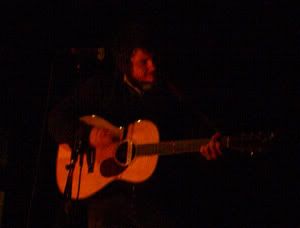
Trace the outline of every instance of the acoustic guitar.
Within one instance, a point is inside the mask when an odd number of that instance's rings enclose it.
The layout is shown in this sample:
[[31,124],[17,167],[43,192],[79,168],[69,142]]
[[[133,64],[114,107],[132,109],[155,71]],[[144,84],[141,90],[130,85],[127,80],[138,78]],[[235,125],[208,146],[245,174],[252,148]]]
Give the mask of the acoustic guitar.
[[[209,138],[197,139],[159,142],[159,131],[155,124],[148,120],[139,120],[130,124],[126,127],[117,127],[102,118],[93,115],[80,118],[81,121],[91,126],[109,130],[113,138],[118,139],[106,147],[100,149],[96,147],[92,154],[85,152],[78,155],[79,159],[75,162],[72,159],[72,150],[68,144],[60,144],[58,150],[56,165],[56,179],[59,190],[62,194],[66,188],[68,177],[70,174],[68,170],[72,163],[74,165],[71,184],[71,199],[84,199],[89,197],[96,193],[113,181],[120,180],[135,183],[139,183],[147,180],[154,173],[160,155],[171,155],[181,153],[199,152],[200,146],[209,143]],[[244,135],[239,137],[223,136],[220,141],[222,147],[246,151],[253,155],[256,151],[261,151],[264,144],[274,137],[272,133],[266,137],[259,135]],[[125,137],[122,136],[126,133]]]

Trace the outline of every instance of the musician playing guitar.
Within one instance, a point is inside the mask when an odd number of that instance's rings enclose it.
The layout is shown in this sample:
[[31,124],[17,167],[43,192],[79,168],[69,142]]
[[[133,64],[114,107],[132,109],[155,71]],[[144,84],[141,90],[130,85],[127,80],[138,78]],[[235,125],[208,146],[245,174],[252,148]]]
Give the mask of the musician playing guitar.
[[[117,70],[109,77],[100,74],[90,79],[69,97],[53,109],[49,118],[49,130],[58,143],[59,147],[57,178],[59,189],[63,194],[67,185],[65,182],[68,175],[67,167],[71,161],[74,150],[78,149],[78,157],[71,184],[72,192],[70,196],[74,201],[76,198],[86,200],[88,208],[88,227],[182,227],[197,220],[198,213],[187,215],[189,211],[196,210],[197,200],[193,198],[196,194],[196,184],[191,180],[195,177],[199,178],[195,171],[202,158],[210,160],[216,159],[222,155],[219,140],[220,134],[214,134],[214,130],[204,116],[186,108],[175,88],[160,75],[159,66],[154,49],[149,46],[150,35],[144,32],[134,36],[136,40],[131,37],[123,39],[123,47],[112,50],[116,60]],[[138,156],[138,144],[153,144],[166,140],[190,139],[204,137],[209,139],[212,134],[211,140],[199,145],[194,154],[167,156],[159,156],[153,153],[159,150],[155,146],[150,154],[143,156]],[[78,165],[81,161],[82,168],[80,175]],[[202,104],[194,104],[195,109]],[[66,161],[59,164],[59,159]]]

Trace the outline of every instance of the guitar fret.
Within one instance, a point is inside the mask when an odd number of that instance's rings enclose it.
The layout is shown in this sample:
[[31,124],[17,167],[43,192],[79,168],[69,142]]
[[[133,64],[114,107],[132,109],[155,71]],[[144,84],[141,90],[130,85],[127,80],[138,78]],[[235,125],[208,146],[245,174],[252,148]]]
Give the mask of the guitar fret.
[[188,140],[170,141],[162,142],[155,144],[146,144],[136,145],[136,151],[138,155],[155,155],[153,154],[166,155],[175,154],[189,152],[196,152],[200,150],[200,146],[205,144],[208,143],[209,139],[204,139],[200,140]]

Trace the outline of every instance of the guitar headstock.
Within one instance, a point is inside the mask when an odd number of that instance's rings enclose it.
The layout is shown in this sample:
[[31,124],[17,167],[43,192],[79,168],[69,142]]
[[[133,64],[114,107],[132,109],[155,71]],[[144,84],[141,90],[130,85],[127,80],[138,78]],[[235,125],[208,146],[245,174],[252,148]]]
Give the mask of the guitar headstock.
[[229,149],[238,151],[244,154],[245,153],[252,157],[257,154],[261,153],[271,146],[275,138],[275,133],[273,132],[265,133],[261,132],[253,133],[255,132],[252,132],[248,133],[243,133],[238,136],[227,136],[223,137],[222,142],[223,147]]

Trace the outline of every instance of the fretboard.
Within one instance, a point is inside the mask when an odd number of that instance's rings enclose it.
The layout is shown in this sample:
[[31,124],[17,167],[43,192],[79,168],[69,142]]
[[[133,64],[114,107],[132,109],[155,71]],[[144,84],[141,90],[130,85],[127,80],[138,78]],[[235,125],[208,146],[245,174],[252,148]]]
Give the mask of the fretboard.
[[152,155],[156,154],[163,155],[169,155],[182,153],[191,152],[195,152],[199,151],[201,145],[206,145],[209,141],[209,139],[195,139],[193,140],[186,140],[170,141],[160,142],[156,144],[144,144],[136,145],[136,154],[139,155]]

